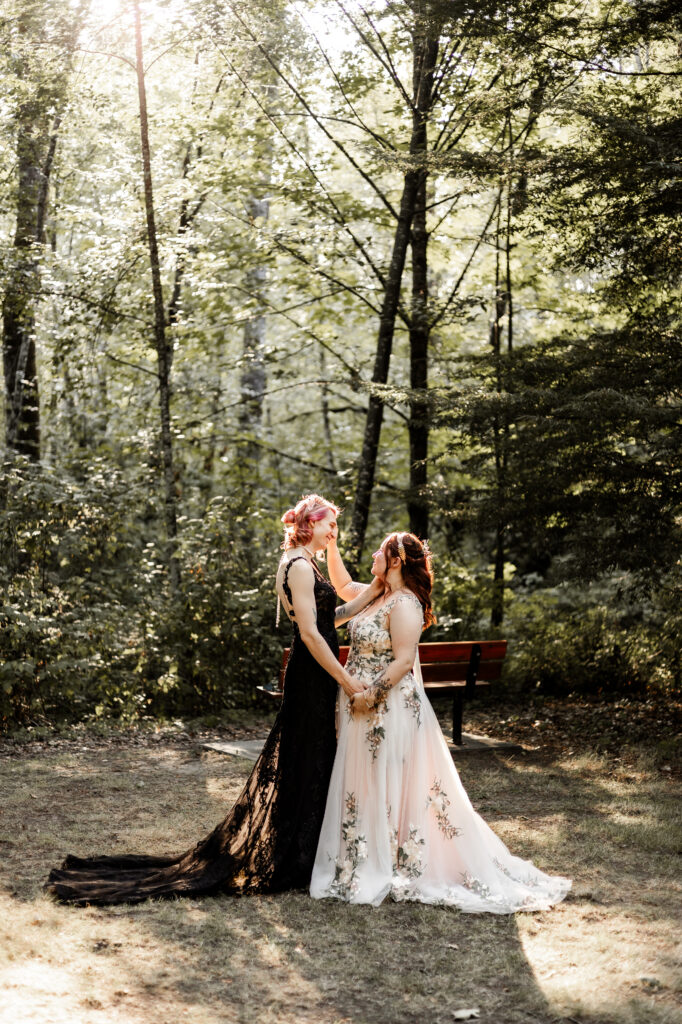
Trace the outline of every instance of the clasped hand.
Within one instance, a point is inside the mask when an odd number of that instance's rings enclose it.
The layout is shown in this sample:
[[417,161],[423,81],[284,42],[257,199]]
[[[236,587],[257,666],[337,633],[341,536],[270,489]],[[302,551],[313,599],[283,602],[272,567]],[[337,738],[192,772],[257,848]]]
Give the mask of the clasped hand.
[[349,706],[352,713],[356,711],[364,712],[368,712],[370,708],[367,702],[367,696],[368,688],[358,679],[346,672],[346,677],[341,685],[349,700]]
[[364,689],[363,684],[349,673],[345,672],[345,678],[341,685],[348,698],[352,701],[356,694],[362,693]]
[[362,713],[368,713],[371,709],[369,690],[368,686],[357,692],[356,692],[350,700],[350,705],[351,713],[359,712]]

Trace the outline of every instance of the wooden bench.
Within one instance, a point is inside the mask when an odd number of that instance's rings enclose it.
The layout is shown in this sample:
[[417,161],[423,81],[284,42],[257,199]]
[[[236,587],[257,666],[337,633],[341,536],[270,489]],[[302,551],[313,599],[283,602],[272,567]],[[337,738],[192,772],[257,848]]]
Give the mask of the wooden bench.
[[[463,700],[472,697],[477,688],[489,686],[491,682],[499,679],[507,647],[506,641],[497,641],[419,643],[419,652],[425,689],[430,699],[442,697],[452,697],[453,743],[462,745],[462,722]],[[282,686],[290,649],[286,648],[283,652],[279,681],[279,688],[263,686],[256,687],[259,691],[279,701],[283,694]],[[339,661],[345,665],[349,650],[348,646],[340,646]]]

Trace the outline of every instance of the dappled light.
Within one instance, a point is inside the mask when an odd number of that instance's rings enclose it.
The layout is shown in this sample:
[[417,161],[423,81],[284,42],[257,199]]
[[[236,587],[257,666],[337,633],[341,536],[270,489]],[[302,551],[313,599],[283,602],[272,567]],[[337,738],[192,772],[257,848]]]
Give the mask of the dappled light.
[[[358,575],[368,578],[367,555],[389,527],[429,537],[436,564],[434,639],[507,639],[505,680],[528,697],[612,700],[614,712],[602,744],[618,747],[634,716],[638,735],[666,729],[656,697],[680,686],[675,666],[679,628],[678,560],[678,205],[674,115],[680,61],[675,32],[662,7],[552,5],[526,0],[508,16],[493,6],[327,3],[259,4],[259,0],[93,0],[93,4],[8,1],[3,60],[2,298],[6,395],[0,513],[5,627],[0,640],[0,721],[5,729],[56,721],[222,713],[253,704],[256,687],[275,679],[283,640],[272,631],[272,592],[282,510],[305,491],[328,493],[341,508],[341,545]],[[522,722],[541,739],[562,709]]]
[[0,0],[0,324],[3,370],[0,428],[0,1019],[8,1024],[443,1024],[477,1018],[484,1024],[674,1024],[681,983],[673,953],[682,912],[680,883],[682,431],[682,196],[680,19],[669,0],[476,0]]
[[[628,778],[617,779],[606,760],[592,755],[565,764],[526,756],[462,764],[462,776],[476,807],[524,854],[575,874],[574,890],[568,901],[549,912],[499,919],[413,905],[387,903],[378,909],[312,902],[306,894],[157,902],[128,907],[77,909],[55,905],[39,893],[46,870],[63,849],[81,845],[99,816],[118,829],[119,849],[169,849],[219,817],[234,798],[248,772],[247,763],[212,753],[189,757],[187,747],[98,748],[95,742],[88,751],[66,750],[0,759],[0,775],[8,815],[23,814],[26,836],[2,834],[1,894],[3,959],[0,976],[5,1002],[36,1022],[86,1019],[97,1010],[110,1020],[137,1021],[152,1013],[174,1019],[199,1022],[224,1020],[225,1007],[244,1006],[244,1021],[321,1021],[373,1019],[378,1024],[408,1024],[416,1015],[445,1020],[459,1006],[479,1006],[482,1018],[520,1023],[531,1015],[547,1024],[557,1016],[631,1024],[645,1012],[655,1024],[673,1021],[675,980],[670,952],[680,902],[669,835],[680,823],[671,783],[644,765],[631,764]],[[646,809],[658,844],[655,848],[633,823],[628,834],[620,832],[620,808]],[[162,823],[158,821],[158,795],[170,795]],[[98,787],[89,797],[80,782],[90,787],[95,776]],[[641,875],[641,857],[647,856],[646,878]]]

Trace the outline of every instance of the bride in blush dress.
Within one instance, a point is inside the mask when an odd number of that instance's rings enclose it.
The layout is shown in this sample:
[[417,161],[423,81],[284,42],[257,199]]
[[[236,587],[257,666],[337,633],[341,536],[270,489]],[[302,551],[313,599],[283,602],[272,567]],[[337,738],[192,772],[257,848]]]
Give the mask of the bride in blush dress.
[[[423,687],[417,652],[421,631],[434,621],[430,597],[432,578],[429,550],[411,533],[391,533],[373,556],[372,574],[384,580],[384,593],[351,620],[348,671],[366,686],[362,693],[339,695],[337,749],[311,882],[311,896],[378,906],[386,897],[456,907],[465,912],[507,914],[518,911],[545,910],[563,899],[572,885],[568,878],[546,875],[532,864],[513,855],[472,807]],[[343,599],[359,594],[363,585],[352,581],[344,566],[333,538],[328,552],[329,576]]]

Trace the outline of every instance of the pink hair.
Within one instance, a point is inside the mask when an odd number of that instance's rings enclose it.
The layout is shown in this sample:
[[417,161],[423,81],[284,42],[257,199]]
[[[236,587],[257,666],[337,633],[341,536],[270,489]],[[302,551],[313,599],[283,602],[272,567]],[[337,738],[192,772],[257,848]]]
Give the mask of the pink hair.
[[280,519],[284,525],[285,537],[282,546],[286,549],[306,544],[312,538],[312,531],[311,524],[322,519],[331,511],[337,516],[341,510],[333,503],[317,494],[310,494],[302,497],[294,508],[288,509]]

